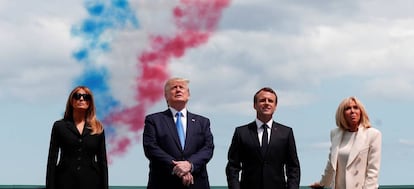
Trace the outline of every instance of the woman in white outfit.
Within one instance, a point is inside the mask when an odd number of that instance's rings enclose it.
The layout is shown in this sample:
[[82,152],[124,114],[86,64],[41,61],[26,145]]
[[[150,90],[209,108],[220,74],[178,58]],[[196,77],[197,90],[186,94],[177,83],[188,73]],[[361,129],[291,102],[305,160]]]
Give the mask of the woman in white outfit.
[[338,128],[333,129],[330,134],[331,144],[327,165],[320,181],[309,186],[312,188],[319,188],[330,187],[336,189],[376,189],[379,187],[378,180],[381,157],[381,145],[382,137],[380,131],[371,127],[368,115],[362,103],[355,97],[348,97],[341,102],[336,113],[336,124]]

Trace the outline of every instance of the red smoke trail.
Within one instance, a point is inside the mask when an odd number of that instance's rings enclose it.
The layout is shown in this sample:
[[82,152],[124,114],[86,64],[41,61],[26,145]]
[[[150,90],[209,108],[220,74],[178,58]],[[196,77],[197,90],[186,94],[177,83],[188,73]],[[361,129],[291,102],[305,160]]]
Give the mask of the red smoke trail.
[[[139,62],[137,68],[141,71],[141,75],[137,79],[137,94],[135,98],[137,105],[112,114],[110,118],[113,123],[119,123],[128,127],[128,131],[135,133],[135,139],[139,138],[139,131],[143,129],[146,110],[163,98],[163,86],[165,82],[169,77],[168,68],[168,62],[173,58],[178,58],[182,57],[187,49],[197,47],[207,42],[211,34],[216,28],[223,9],[229,5],[230,0],[181,0],[178,6],[173,9],[174,22],[176,26],[177,30],[174,36],[151,35],[149,48],[142,53],[138,58]],[[132,144],[131,139],[127,137],[114,138],[115,147],[108,152],[112,155],[120,155],[126,152],[128,146]]]

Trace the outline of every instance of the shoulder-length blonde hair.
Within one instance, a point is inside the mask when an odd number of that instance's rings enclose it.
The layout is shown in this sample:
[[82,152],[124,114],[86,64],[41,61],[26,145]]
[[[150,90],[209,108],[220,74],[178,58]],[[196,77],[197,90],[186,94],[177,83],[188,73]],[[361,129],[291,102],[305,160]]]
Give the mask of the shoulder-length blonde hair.
[[354,97],[348,97],[346,98],[340,103],[336,112],[336,125],[340,128],[344,130],[348,130],[350,128],[345,118],[344,112],[349,105],[351,101],[354,101],[359,108],[361,112],[359,124],[366,128],[372,127],[371,126],[367,112],[363,104],[357,98],[353,96]]
[[73,95],[82,89],[88,94],[92,97],[88,100],[89,102],[89,106],[86,112],[85,119],[87,127],[88,126],[92,129],[92,133],[90,134],[101,134],[103,131],[103,126],[101,122],[97,119],[96,114],[96,109],[95,107],[93,94],[91,90],[88,87],[84,86],[76,86],[71,92],[67,100],[66,107],[64,115],[64,119],[74,120],[73,119],[73,111],[74,109],[72,105],[73,100]]

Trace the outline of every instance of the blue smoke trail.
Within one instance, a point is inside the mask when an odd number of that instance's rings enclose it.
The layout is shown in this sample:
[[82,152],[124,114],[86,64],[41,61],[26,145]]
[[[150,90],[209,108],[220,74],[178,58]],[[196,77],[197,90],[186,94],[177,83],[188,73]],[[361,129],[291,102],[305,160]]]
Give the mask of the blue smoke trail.
[[105,53],[111,50],[111,37],[116,31],[131,27],[138,28],[138,20],[130,6],[127,0],[111,0],[107,1],[101,0],[85,0],[85,7],[88,13],[88,17],[79,25],[74,26],[72,29],[72,35],[80,37],[83,39],[83,45],[79,50],[73,53],[73,57],[84,66],[83,74],[82,72],[75,81],[75,85],[87,85],[94,93],[97,101],[98,117],[103,118],[110,112],[110,110],[119,106],[119,101],[112,96],[108,80],[110,77],[109,71],[105,67],[97,65],[96,56],[102,53]]
[[[79,24],[74,26],[72,29],[72,35],[82,38],[83,42],[82,46],[80,49],[73,53],[73,57],[81,64],[85,67],[83,71],[74,82],[74,86],[81,85],[88,86],[94,93],[96,104],[97,112],[100,119],[104,118],[111,113],[109,112],[115,109],[120,105],[119,101],[112,96],[108,80],[110,76],[108,69],[102,66],[99,66],[96,58],[101,54],[111,51],[111,37],[116,31],[125,29],[126,27],[139,28],[138,20],[130,6],[128,0],[85,0],[84,4],[89,16]],[[109,125],[106,125],[107,134],[113,132],[114,128]]]

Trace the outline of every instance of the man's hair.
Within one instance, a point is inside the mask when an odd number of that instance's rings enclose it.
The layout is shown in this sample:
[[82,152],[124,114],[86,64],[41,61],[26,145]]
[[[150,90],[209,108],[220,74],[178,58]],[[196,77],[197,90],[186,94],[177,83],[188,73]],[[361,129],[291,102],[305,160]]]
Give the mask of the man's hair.
[[190,81],[189,80],[184,78],[174,77],[175,78],[171,78],[167,80],[164,86],[164,93],[168,92],[166,91],[169,90],[168,88],[171,83],[176,81],[180,82],[184,82],[188,85]]
[[264,87],[262,88],[255,93],[254,97],[253,101],[254,99],[254,104],[256,104],[257,100],[257,95],[262,91],[270,92],[270,93],[274,94],[276,98],[275,99],[275,104],[277,104],[278,98],[276,93],[272,88],[268,87]]

